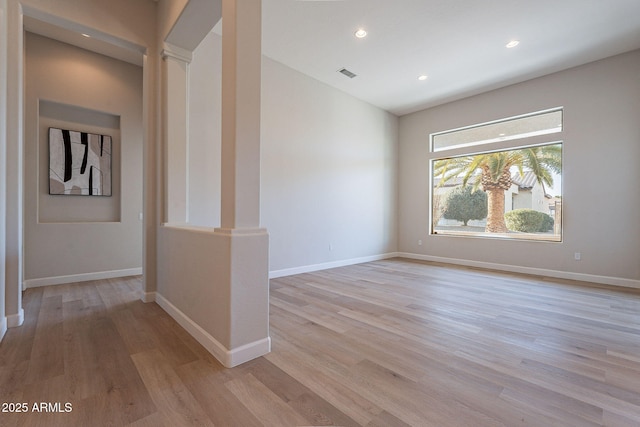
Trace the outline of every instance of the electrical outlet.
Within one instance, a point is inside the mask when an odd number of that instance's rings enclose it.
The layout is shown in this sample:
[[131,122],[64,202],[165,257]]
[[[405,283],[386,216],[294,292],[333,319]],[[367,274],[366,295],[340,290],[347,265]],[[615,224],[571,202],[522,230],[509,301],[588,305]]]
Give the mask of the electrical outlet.
[[579,252],[575,252],[574,255],[574,259],[577,261],[581,260],[581,253]]
[[329,250],[332,251],[333,251],[333,245],[331,244],[329,244]]
[[422,240],[418,240],[418,245],[421,246],[422,244]]

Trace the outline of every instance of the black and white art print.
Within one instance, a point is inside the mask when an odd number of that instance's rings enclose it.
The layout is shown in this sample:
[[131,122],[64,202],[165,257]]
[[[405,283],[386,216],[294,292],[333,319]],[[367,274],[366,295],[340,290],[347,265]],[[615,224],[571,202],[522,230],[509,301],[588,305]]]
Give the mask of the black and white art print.
[[49,194],[56,195],[79,195],[112,196],[111,179],[112,138],[108,136],[55,128],[49,128]]

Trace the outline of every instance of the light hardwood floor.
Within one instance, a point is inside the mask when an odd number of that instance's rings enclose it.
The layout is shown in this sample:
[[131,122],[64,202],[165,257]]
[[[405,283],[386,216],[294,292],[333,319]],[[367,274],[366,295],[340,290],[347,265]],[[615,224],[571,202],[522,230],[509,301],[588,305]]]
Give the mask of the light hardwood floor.
[[[28,290],[24,295],[25,325],[9,330],[0,346],[0,402],[29,404],[28,413],[0,413],[0,426],[258,426],[360,425],[373,426],[640,426],[640,292],[579,283],[394,259],[271,280],[271,331],[273,352],[234,369],[224,369],[157,305],[139,302],[140,278],[109,280]],[[38,402],[71,406],[71,412],[33,412],[33,404]]]

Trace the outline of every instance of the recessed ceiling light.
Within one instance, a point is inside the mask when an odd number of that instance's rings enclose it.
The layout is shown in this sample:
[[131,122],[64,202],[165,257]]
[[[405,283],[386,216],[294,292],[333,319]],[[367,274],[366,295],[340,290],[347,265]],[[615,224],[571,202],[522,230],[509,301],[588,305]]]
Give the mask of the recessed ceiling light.
[[428,79],[428,76],[426,75],[420,75],[418,78],[418,80],[423,81]]
[[84,33],[80,34],[84,37],[88,38],[92,37],[88,34]]
[[354,33],[357,38],[363,38],[367,36],[367,31],[361,28],[362,29],[359,29]]
[[504,46],[507,48],[513,48],[519,45],[520,42],[517,40],[513,40],[511,41]]

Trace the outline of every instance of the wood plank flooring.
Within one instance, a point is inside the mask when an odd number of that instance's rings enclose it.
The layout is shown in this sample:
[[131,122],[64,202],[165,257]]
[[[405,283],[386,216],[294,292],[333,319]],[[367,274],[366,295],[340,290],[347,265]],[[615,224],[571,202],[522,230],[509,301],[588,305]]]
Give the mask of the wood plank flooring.
[[[271,318],[272,353],[233,369],[225,369],[158,306],[140,302],[140,278],[115,279],[27,290],[24,296],[25,325],[9,330],[0,346],[0,404],[28,403],[27,413],[0,412],[0,426],[280,426],[493,426],[640,426],[640,291],[397,259],[392,259],[271,280]],[[42,413],[33,410],[40,402],[49,404]],[[68,401],[72,411],[63,412]]]

